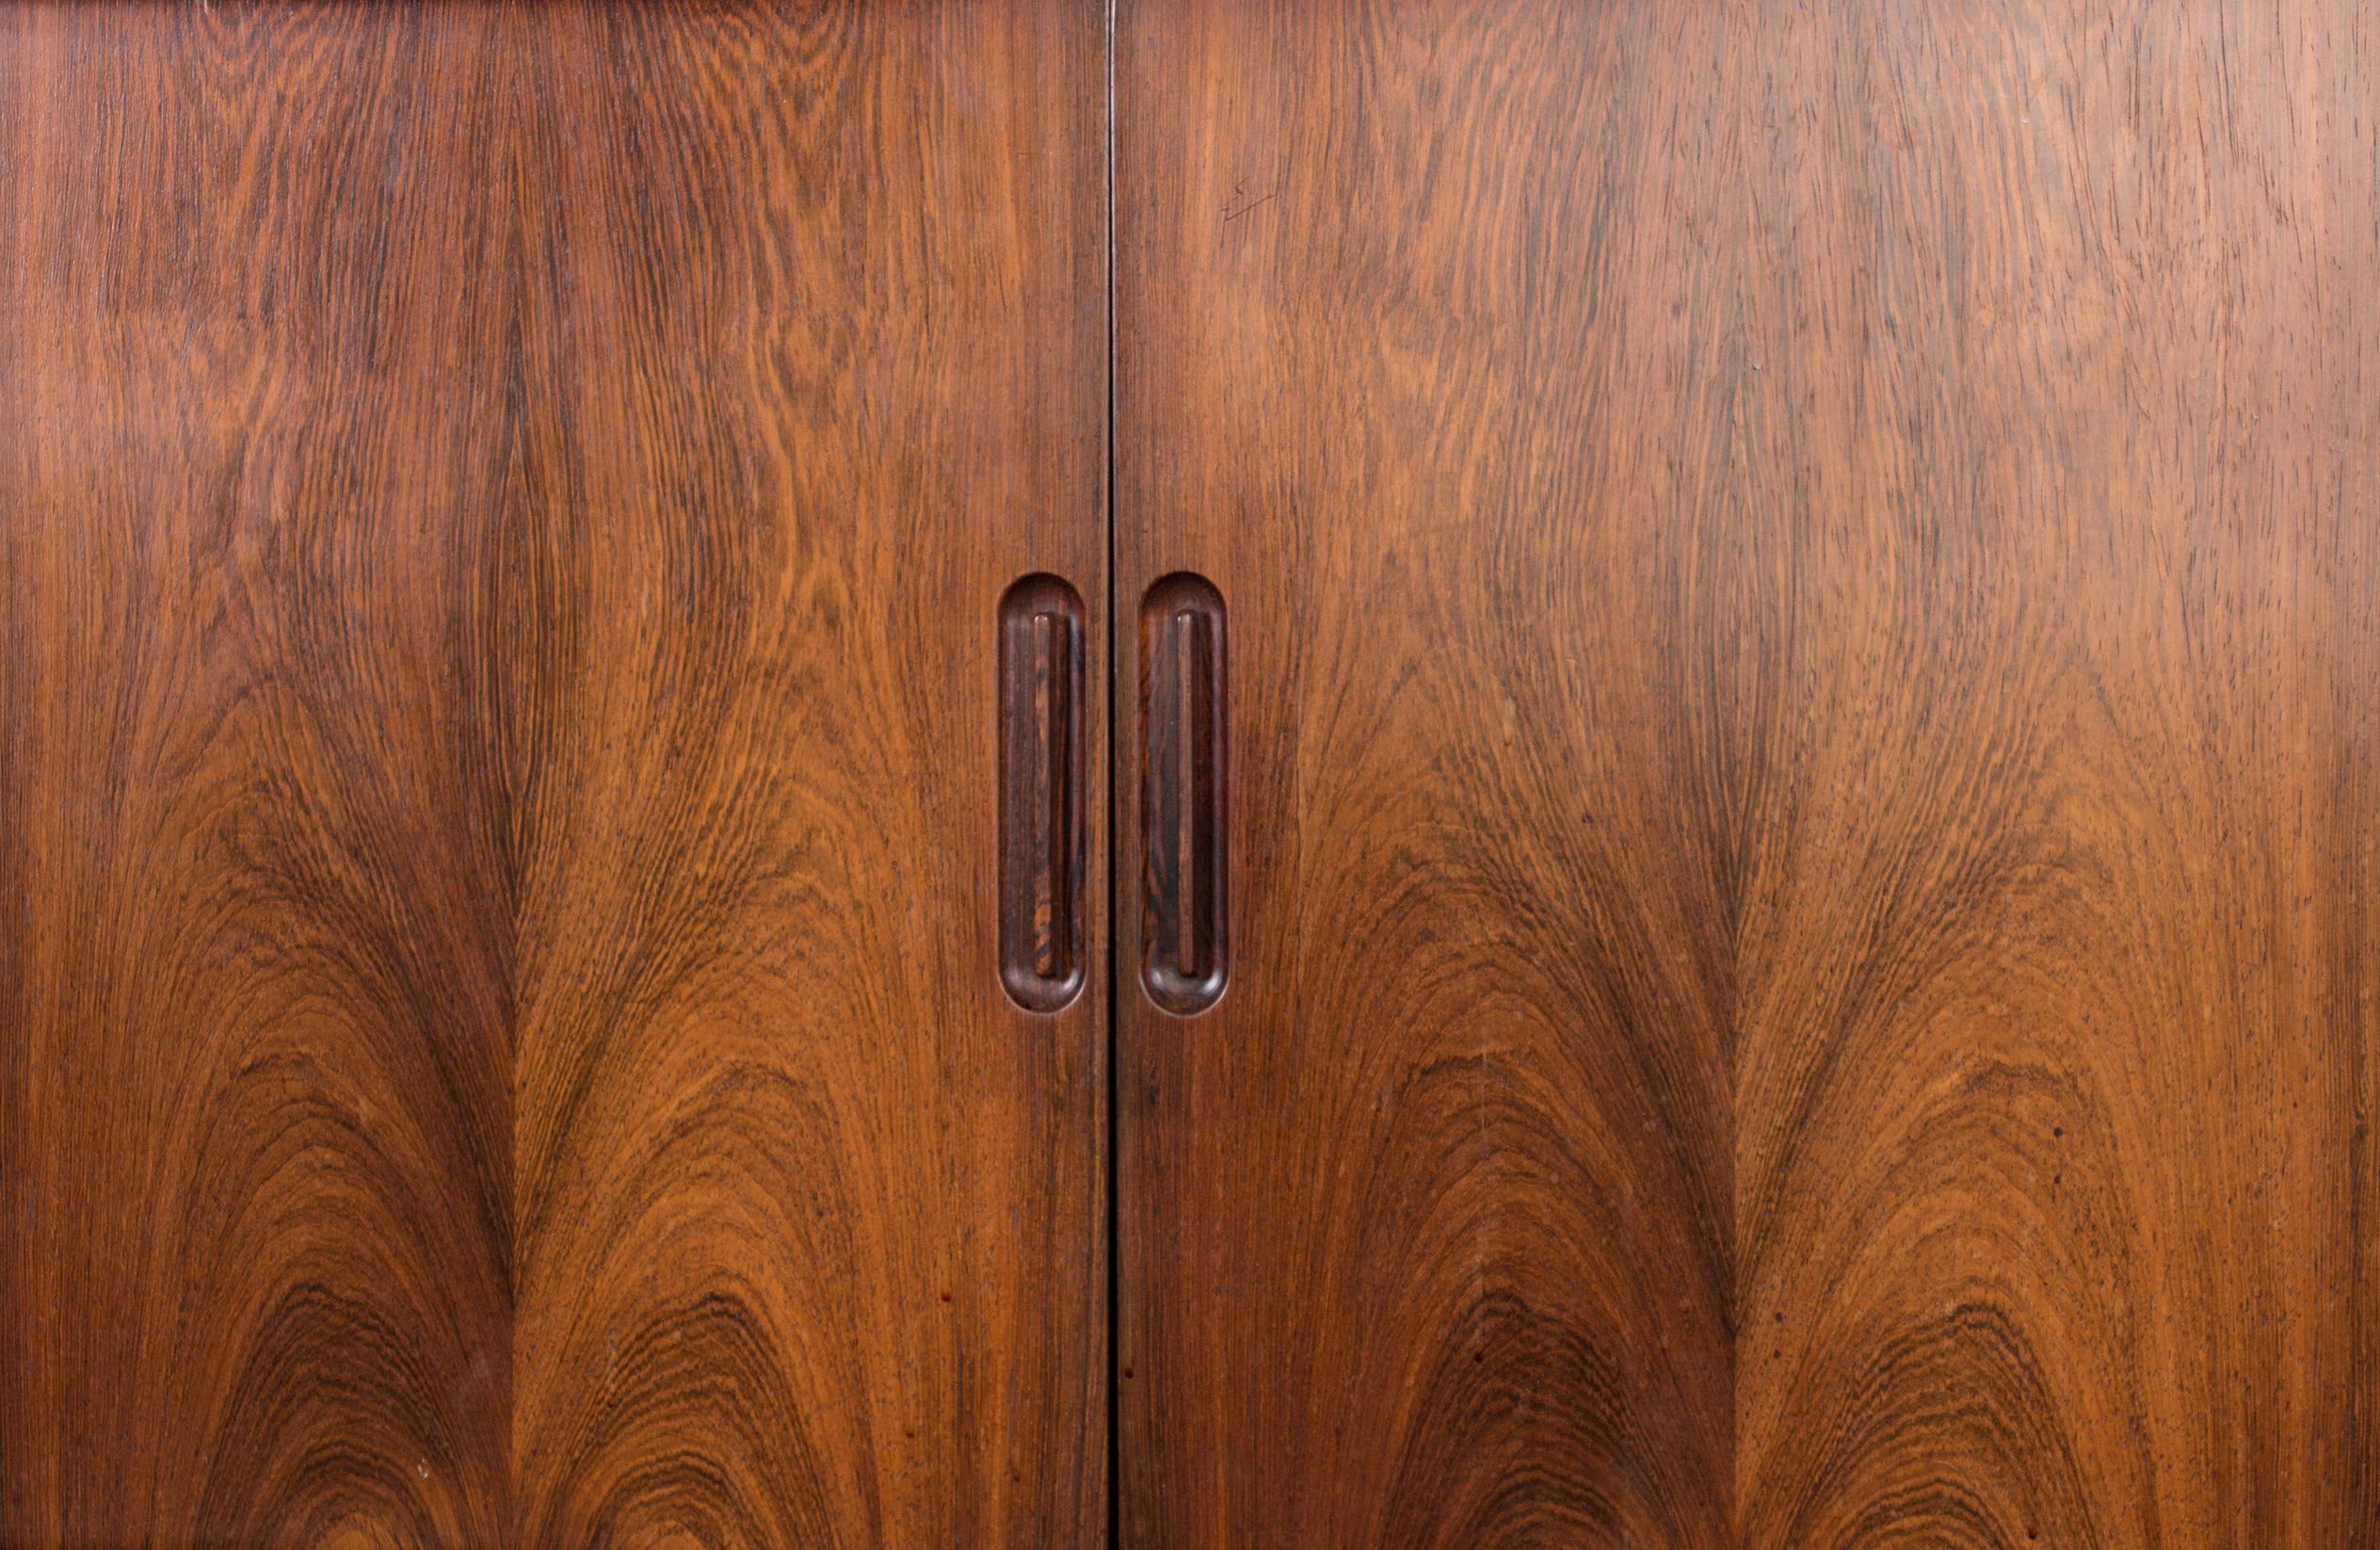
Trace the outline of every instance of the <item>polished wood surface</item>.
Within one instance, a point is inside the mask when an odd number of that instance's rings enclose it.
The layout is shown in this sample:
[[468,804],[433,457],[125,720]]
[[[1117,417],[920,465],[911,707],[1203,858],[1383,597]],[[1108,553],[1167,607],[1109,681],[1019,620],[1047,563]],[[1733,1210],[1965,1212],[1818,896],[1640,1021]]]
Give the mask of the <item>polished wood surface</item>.
[[506,291],[474,274],[504,255],[502,189],[474,171],[503,105],[475,60],[494,45],[490,11],[422,11],[361,28],[298,13],[207,16],[194,8],[24,8],[0,9],[0,524],[6,539],[0,920],[0,1544],[31,1547],[496,1543],[505,1531],[509,1361],[516,789],[502,736],[507,624],[493,590],[512,412],[504,362]]
[[1212,1005],[1228,987],[1230,961],[1228,811],[1230,759],[1223,717],[1228,701],[1228,613],[1210,581],[1180,573],[1152,584],[1140,608],[1137,747],[1140,920],[1142,985],[1152,1002],[1168,1011],[1189,1016]]
[[533,198],[525,481],[543,543],[523,560],[550,613],[531,743],[541,754],[524,891],[518,1137],[520,1317],[515,1434],[523,1533],[536,1543],[1072,1545],[1104,1525],[1104,970],[1054,1019],[1012,1008],[998,977],[998,616],[1011,579],[1048,571],[1095,596],[1104,584],[1103,35],[1087,7],[1052,0],[1021,6],[842,6],[722,15],[604,5],[523,23],[542,46]]
[[[0,7],[0,1547],[1069,1546],[1858,1546],[2375,1549],[2380,1504],[2380,22],[2342,0],[2185,4],[2131,17],[2060,0],[1995,5],[1126,4],[1115,41],[1115,557],[1109,575],[1104,53],[1101,8],[1068,1],[691,5]],[[1110,995],[1116,1027],[1117,1325],[1110,1365],[1104,1165]]]
[[1004,985],[1018,1005],[1044,1012],[1063,1008],[1083,991],[1088,940],[1083,893],[1089,861],[1084,845],[1087,757],[1082,727],[1090,686],[1085,670],[1085,617],[1080,593],[1058,577],[1038,573],[1020,579],[1004,594],[1000,613],[1000,679],[1001,973]]
[[[1118,1029],[1121,1531],[1136,1546],[2372,1546],[2380,1516],[2380,366],[2374,170],[2380,40],[2369,8],[2325,0],[2115,12],[2060,0],[1998,5],[1212,4],[1123,7],[1117,48],[1117,618],[1169,571],[1211,577],[1230,612],[1232,978],[1212,1010],[1178,1019],[1123,982]],[[1139,952],[1141,904],[1119,891],[1118,954]],[[1118,875],[1146,848],[1123,807]]]
[[[1090,682],[1105,674],[1103,35],[1091,7],[920,6],[22,6],[0,11],[0,532],[7,571],[0,712],[0,1542],[12,1547],[1072,1545],[1104,1530],[1104,962],[1055,1016],[1014,1009],[998,975],[997,607],[1010,579],[1046,570],[1082,591]],[[1103,855],[1104,757],[1087,759],[1085,845]],[[1088,868],[1082,908],[1104,918],[1104,868]],[[1103,751],[1102,696],[1085,696],[1084,736]]]

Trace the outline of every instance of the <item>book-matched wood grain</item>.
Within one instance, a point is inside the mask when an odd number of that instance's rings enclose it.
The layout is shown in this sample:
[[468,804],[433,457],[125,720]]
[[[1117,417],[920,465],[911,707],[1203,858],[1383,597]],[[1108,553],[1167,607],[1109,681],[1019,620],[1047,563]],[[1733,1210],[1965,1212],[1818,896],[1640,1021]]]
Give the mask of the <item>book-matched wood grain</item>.
[[[2360,1546],[2380,1524],[2380,1248],[2375,1248],[2380,509],[2375,509],[2374,37],[2357,7],[2299,0],[2116,18],[2085,7],[1136,6],[1120,13],[1117,77],[1117,608],[1174,569],[1213,577],[1230,610],[1233,978],[1213,1010],[1176,1020],[1125,986],[1118,1027],[1121,1522],[1134,1545]],[[1145,926],[1119,897],[1119,953]]]
[[[1118,1003],[1120,1482],[1124,1543],[1151,1546],[1724,1543],[1730,1438],[1729,1049],[1742,816],[1731,808],[1729,686],[1708,680],[1727,572],[1689,563],[1727,514],[1680,512],[1681,493],[1720,488],[1738,447],[1728,398],[1708,391],[1717,347],[1676,326],[1668,305],[1708,293],[1735,252],[1716,232],[1697,255],[1656,241],[1668,202],[1694,194],[1698,125],[1671,160],[1649,148],[1708,85],[1679,40],[1697,29],[1658,7],[1134,7],[1120,13],[1117,77],[1117,608],[1174,570],[1211,578],[1228,610],[1231,981],[1212,1010],[1176,1019],[1131,987]],[[1119,891],[1118,952],[1135,952],[1150,923]]]
[[[1012,7],[21,7],[1,14],[0,521],[7,568],[0,945],[0,1543],[13,1546],[1086,1544],[1104,1520],[1103,953],[1065,1012],[1029,1015],[1004,995],[997,948],[998,606],[1011,578],[1044,570],[1082,591],[1088,681],[1104,674],[1102,40],[1096,12],[1054,1]],[[1084,847],[1103,854],[1104,754],[1085,759]],[[1084,697],[1082,736],[1103,751],[1102,696]],[[1087,867],[1080,909],[1102,919],[1104,867]]]
[[[517,1459],[523,1541],[545,1543],[1077,1545],[1103,1525],[1104,962],[1054,1017],[1015,1009],[999,978],[999,633],[1002,593],[1017,576],[1044,571],[1103,595],[1102,38],[1096,14],[1053,3],[760,9],[722,18],[629,6],[571,8],[536,29],[545,48],[526,242],[532,271],[524,476],[540,521],[526,557],[553,664],[532,738],[541,753],[523,915]],[[1104,782],[1085,792],[1089,854],[1103,854]],[[1085,627],[1087,680],[1104,675],[1103,612]],[[1087,747],[1104,749],[1097,701],[1078,708]],[[1104,869],[1090,870],[1082,909],[1102,918]]]

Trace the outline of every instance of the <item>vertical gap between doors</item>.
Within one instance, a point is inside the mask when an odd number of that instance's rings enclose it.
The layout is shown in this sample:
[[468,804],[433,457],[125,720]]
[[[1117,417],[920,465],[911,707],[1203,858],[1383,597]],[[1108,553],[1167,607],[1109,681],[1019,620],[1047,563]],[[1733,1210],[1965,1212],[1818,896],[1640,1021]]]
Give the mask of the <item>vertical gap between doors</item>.
[[1107,728],[1106,921],[1106,1108],[1104,1139],[1106,1265],[1106,1542],[1109,1550],[1119,1550],[1122,1543],[1121,1474],[1119,1119],[1118,1080],[1120,978],[1116,943],[1118,908],[1117,854],[1121,842],[1122,805],[1118,800],[1118,682],[1122,674],[1117,656],[1118,543],[1116,399],[1116,298],[1118,261],[1116,208],[1118,3],[1108,0],[1105,18],[1103,103],[1105,196],[1104,264],[1106,373],[1105,412],[1106,643]]

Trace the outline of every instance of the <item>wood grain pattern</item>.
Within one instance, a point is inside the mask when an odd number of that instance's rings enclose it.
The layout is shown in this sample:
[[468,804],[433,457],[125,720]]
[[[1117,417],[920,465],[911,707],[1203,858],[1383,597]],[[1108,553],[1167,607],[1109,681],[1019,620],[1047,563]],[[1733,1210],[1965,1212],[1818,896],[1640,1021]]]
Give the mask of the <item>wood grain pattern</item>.
[[[1126,10],[1118,47],[1118,609],[1173,569],[1210,576],[1230,610],[1233,978],[1212,1011],[1179,1023],[1132,995],[1118,1013],[1123,1538],[1146,1545],[1718,1544],[1728,1535],[1730,1438],[1729,1055],[1739,824],[1723,756],[1731,710],[1703,671],[1725,576],[1687,564],[1699,539],[1675,492],[1718,486],[1735,449],[1727,399],[1705,390],[1711,347],[1668,324],[1664,289],[1693,296],[1713,278],[1650,239],[1693,168],[1647,152],[1709,81],[1680,57],[1687,19],[1658,7],[1217,5]],[[1119,896],[1118,944],[1137,945],[1148,926]],[[1733,264],[1740,250],[1714,234],[1704,263]]]
[[[1177,567],[1214,576],[1231,611],[1235,971],[1220,1006],[1177,1022],[1126,989],[1118,1021],[1122,1526],[1133,1545],[2362,1546],[2380,1542],[2380,542],[2374,157],[2380,60],[2369,8],[2317,0],[2114,13],[2079,5],[1213,4],[1125,8],[1117,64],[1117,607]],[[1120,896],[1119,951],[1145,927]]]
[[487,1543],[503,1534],[509,1371],[511,794],[500,756],[496,623],[487,590],[508,415],[503,373],[477,341],[501,330],[504,291],[473,277],[502,248],[494,189],[468,173],[493,115],[486,12],[394,12],[364,30],[320,11],[223,13],[95,6],[1,11],[0,515],[6,535],[6,928],[0,1235],[0,1544],[55,1546]]
[[[518,1453],[523,1539],[552,1544],[1085,1544],[1102,1523],[1104,964],[1055,1019],[1014,1009],[997,976],[997,616],[1008,582],[1041,570],[1103,594],[1102,41],[1096,14],[1053,4],[753,9],[699,24],[657,8],[585,6],[552,18],[535,163],[554,175],[534,224],[533,421],[524,474],[544,522],[526,565],[563,629],[538,658],[569,665],[540,694],[535,863],[523,885]],[[1087,919],[1104,914],[1103,877],[1085,887]],[[1105,748],[1094,703],[1085,744]]]
[[2368,8],[2195,5],[2145,26],[2063,3],[1776,29],[1768,112],[1801,111],[1760,163],[1778,198],[1760,227],[1771,266],[1754,338],[1796,429],[1792,479],[1808,495],[1773,572],[1785,637],[1765,764],[1739,1082],[1740,1498],[1747,1544],[2364,1545],[2380,1534],[2370,1073],[2380,1049],[2373,731],[2380,705],[2380,596],[2373,155],[2380,37]]
[[1081,714],[1089,687],[1084,673],[1084,615],[1080,594],[1059,578],[1037,573],[1010,585],[1001,600],[998,670],[1000,678],[1001,973],[1004,985],[1017,1004],[1035,1010],[1059,1010],[1080,993],[1084,982],[1086,931],[1082,907],[1087,861],[1083,845],[1085,760]]
[[1218,593],[1204,578],[1179,573],[1154,582],[1141,604],[1139,625],[1137,781],[1143,988],[1157,1007],[1187,1016],[1210,1007],[1228,987],[1230,957],[1228,834],[1229,752],[1223,731],[1228,698],[1228,620]]
[[[13,1547],[1058,1545],[1089,1542],[1104,1518],[1104,953],[1063,1015],[1028,1016],[1002,994],[996,944],[996,604],[1009,579],[1037,569],[1069,577],[1087,599],[1090,681],[1104,673],[1102,33],[1090,7],[918,5],[26,6],[0,9],[0,523],[8,576],[0,760],[0,1543]],[[1102,853],[1103,751],[1088,759],[1088,853]]]

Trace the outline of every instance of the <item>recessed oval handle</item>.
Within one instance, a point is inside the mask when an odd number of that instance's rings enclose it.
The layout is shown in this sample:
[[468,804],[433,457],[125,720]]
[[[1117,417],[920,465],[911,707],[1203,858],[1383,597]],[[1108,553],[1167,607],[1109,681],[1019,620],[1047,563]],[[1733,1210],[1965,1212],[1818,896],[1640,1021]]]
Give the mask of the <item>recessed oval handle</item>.
[[1029,1010],[1060,1010],[1078,994],[1084,981],[1082,896],[1084,635],[1082,603],[1073,589],[1056,576],[1038,573],[1022,577],[1006,590],[999,608],[1001,880],[1000,885],[1001,978],[1011,998]]
[[1145,598],[1140,626],[1143,936],[1141,976],[1145,991],[1159,1008],[1188,1016],[1214,1005],[1228,983],[1230,961],[1227,803],[1226,616],[1222,599],[1210,581],[1180,572],[1155,582]]

